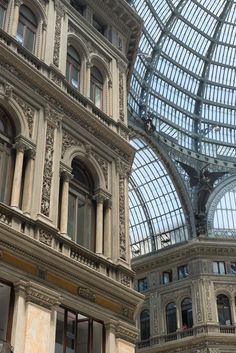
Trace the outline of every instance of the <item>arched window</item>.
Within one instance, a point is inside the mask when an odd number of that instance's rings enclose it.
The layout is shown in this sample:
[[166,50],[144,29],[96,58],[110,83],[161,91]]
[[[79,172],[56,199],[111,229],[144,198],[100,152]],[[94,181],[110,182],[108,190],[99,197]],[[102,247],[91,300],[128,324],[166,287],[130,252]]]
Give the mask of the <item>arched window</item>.
[[31,10],[26,6],[21,4],[20,8],[19,19],[17,30],[16,38],[18,42],[19,42],[30,51],[33,52],[35,47],[36,34],[38,25],[37,20],[35,16]]
[[101,73],[98,69],[97,67],[93,66],[91,70],[91,85],[90,89],[91,91],[90,93],[91,99],[98,108],[102,109],[103,107],[103,86],[104,82],[103,77]]
[[93,199],[93,192],[94,188],[93,181],[91,175],[83,163],[75,159],[72,163],[72,170],[73,178],[70,183],[69,193],[68,216],[68,227],[67,232],[71,239],[90,250],[95,252],[95,216],[95,202]]
[[231,315],[230,305],[228,297],[225,295],[221,294],[217,296],[217,304],[218,316],[219,324],[222,325],[230,325],[232,324]]
[[149,339],[150,335],[150,318],[149,311],[147,310],[143,310],[140,315],[140,330],[141,340],[144,340]]
[[67,80],[74,88],[79,89],[80,87],[80,77],[81,63],[80,58],[76,50],[71,46],[68,47],[67,55],[66,74],[66,78]]
[[3,108],[0,107],[0,201],[9,204],[12,183],[13,171],[13,166],[14,154],[12,149],[13,139],[14,135],[15,135],[13,127],[10,119]]
[[[10,341],[11,325],[13,310],[13,293],[11,285],[7,283],[4,281],[0,280],[0,304],[1,302],[0,309],[0,342],[5,341],[9,342]],[[1,349],[1,344],[0,347]]]
[[174,302],[167,304],[166,309],[166,321],[167,333],[171,333],[176,331],[177,327],[176,309],[176,306]]
[[193,325],[192,308],[192,301],[190,298],[186,298],[182,301],[181,305],[182,319],[182,325],[183,329],[191,328]]

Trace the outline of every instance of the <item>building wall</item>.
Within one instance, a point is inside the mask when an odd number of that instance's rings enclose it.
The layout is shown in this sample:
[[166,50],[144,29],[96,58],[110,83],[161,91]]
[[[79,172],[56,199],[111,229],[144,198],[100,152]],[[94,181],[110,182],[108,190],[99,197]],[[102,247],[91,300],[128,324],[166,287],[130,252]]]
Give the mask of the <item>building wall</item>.
[[[0,5],[5,12],[0,37],[0,106],[14,128],[14,139],[12,143],[4,141],[4,134],[0,135],[1,143],[12,151],[12,179],[1,181],[1,186],[10,185],[11,191],[9,201],[0,202],[0,282],[11,288],[7,333],[1,338],[14,347],[14,353],[53,353],[55,349],[55,338],[58,307],[63,307],[103,323],[105,330],[105,353],[133,352],[137,331],[134,320],[136,311],[143,298],[132,289],[134,274],[130,266],[128,231],[127,178],[132,162],[134,151],[128,143],[127,112],[127,80],[142,23],[124,0],[117,3],[106,1],[81,1],[81,9],[75,9],[72,1],[16,0],[2,1]],[[67,228],[69,188],[74,179],[72,165],[73,160],[79,161],[89,172],[93,181],[92,201],[95,205],[95,230],[94,249],[88,249],[69,237]],[[34,14],[37,23],[32,51],[26,48],[26,27],[24,27],[23,42],[19,42],[19,24],[23,5]],[[80,57],[80,87],[74,87],[66,76],[67,49],[71,45],[76,49]],[[91,96],[91,73],[94,67],[98,68],[103,78],[102,91],[102,107],[97,106]],[[94,18],[103,26],[103,35],[94,27]]]

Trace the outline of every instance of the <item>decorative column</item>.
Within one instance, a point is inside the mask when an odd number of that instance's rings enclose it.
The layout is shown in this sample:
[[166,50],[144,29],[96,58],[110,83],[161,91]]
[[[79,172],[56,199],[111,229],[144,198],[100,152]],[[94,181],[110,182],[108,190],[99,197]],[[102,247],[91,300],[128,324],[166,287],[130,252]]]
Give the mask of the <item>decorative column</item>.
[[92,66],[90,62],[87,62],[86,65],[85,83],[84,87],[85,85],[84,93],[86,97],[90,98],[90,90],[91,74],[91,66]]
[[12,190],[11,201],[11,206],[14,207],[19,207],[21,188],[22,174],[23,168],[24,152],[26,148],[25,144],[21,141],[17,141],[15,144],[16,153],[15,166],[14,173]]
[[14,0],[13,16],[12,27],[10,32],[11,32],[10,34],[15,37],[17,32],[17,28],[19,19],[19,9],[22,4],[23,4],[23,0]]
[[46,42],[46,33],[47,25],[44,21],[42,24],[42,37],[41,52],[41,59],[45,59]]
[[57,67],[59,67],[60,51],[61,43],[61,39],[62,21],[63,17],[64,19],[65,13],[65,7],[60,0],[56,0],[54,1],[55,5],[56,16],[55,27],[55,34],[54,43],[53,60],[53,64]]
[[104,254],[107,258],[111,258],[111,223],[112,201],[109,199],[107,199],[105,204],[104,223]]
[[32,196],[33,181],[34,169],[35,161],[34,163],[35,157],[35,150],[33,149],[31,149],[26,151],[26,154],[28,158],[26,166],[25,176],[23,194],[22,209],[23,211],[28,213],[30,212]]
[[60,232],[63,234],[67,234],[68,213],[68,209],[69,193],[69,183],[71,179],[72,175],[67,171],[63,170],[61,174],[62,182],[62,192],[61,201],[60,228]]
[[105,199],[103,195],[99,194],[95,196],[95,197],[97,205],[96,214],[96,253],[101,254],[103,253],[103,204]]

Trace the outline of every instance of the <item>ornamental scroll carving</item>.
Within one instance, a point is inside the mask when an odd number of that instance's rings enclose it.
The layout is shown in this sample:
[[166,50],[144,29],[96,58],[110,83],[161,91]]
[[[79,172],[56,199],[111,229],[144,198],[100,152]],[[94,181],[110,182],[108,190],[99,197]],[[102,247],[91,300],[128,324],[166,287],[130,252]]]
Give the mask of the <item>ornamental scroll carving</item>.
[[205,281],[205,285],[206,301],[207,316],[207,320],[210,321],[214,320],[213,319],[212,309],[211,304],[211,295],[210,286],[211,282],[209,281]]
[[53,64],[58,67],[59,65],[60,43],[61,41],[61,28],[62,18],[64,17],[65,13],[65,9],[64,5],[59,1],[61,0],[55,0],[56,19],[55,28],[54,48],[53,59]]
[[46,245],[47,245],[51,247],[52,245],[52,239],[53,239],[52,235],[47,232],[46,233],[43,229],[39,229],[39,241]]
[[120,70],[119,75],[119,118],[123,123],[124,121],[124,81],[123,74]]
[[120,257],[126,260],[126,226],[125,207],[125,179],[124,175],[120,174],[119,177],[119,222],[120,228],[119,232],[120,246]]
[[54,141],[54,133],[55,127],[49,120],[47,123],[46,141],[45,158],[44,166],[43,183],[42,194],[41,209],[41,213],[48,217],[49,217],[50,210],[50,206],[51,186],[53,173],[52,171],[53,163]]
[[14,93],[13,96],[14,99],[19,105],[23,111],[24,114],[27,120],[29,132],[29,137],[32,138],[34,123],[35,109],[27,103],[22,99],[16,95]]
[[202,313],[201,296],[200,290],[201,280],[200,281],[196,281],[195,291],[196,301],[196,308],[197,310],[196,309],[197,322],[199,323],[203,321]]
[[82,147],[83,147],[83,144],[81,143],[72,136],[65,131],[63,131],[62,142],[62,148],[61,157],[63,160],[64,156],[64,155],[67,149],[73,146]]

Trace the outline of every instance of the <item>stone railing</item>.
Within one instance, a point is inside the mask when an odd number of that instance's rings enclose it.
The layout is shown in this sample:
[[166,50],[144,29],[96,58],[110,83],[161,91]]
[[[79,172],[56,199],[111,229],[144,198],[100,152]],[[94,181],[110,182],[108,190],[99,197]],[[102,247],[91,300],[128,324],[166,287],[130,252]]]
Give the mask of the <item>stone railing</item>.
[[13,347],[8,342],[1,339],[0,340],[0,353],[13,353]]
[[47,225],[43,221],[37,220],[33,220],[18,211],[9,207],[2,203],[0,203],[0,225],[2,224],[13,229],[30,238],[41,245],[61,254],[75,262],[80,266],[85,266],[110,278],[121,283],[127,287],[133,288],[133,282],[134,272],[120,265],[116,265],[102,257],[83,247],[66,237],[60,234],[59,230]]
[[55,84],[72,99],[85,108],[97,118],[100,122],[119,134],[122,138],[128,139],[128,134],[125,134],[123,130],[120,128],[119,123],[115,122],[114,119],[109,116],[100,109],[88,98],[84,96],[77,90],[67,82],[64,75],[53,66],[49,66],[42,61],[38,59],[35,55],[25,48],[14,38],[1,29],[0,30],[0,43],[3,43],[10,49],[14,52],[17,52],[18,56],[26,63],[41,73],[45,77]]
[[163,343],[168,343],[166,342],[174,341],[187,338],[190,337],[208,333],[208,334],[213,333],[231,334],[235,334],[236,330],[235,331],[235,326],[211,326],[204,325],[192,328],[191,328],[184,330],[174,332],[166,335],[162,335],[154,336],[149,339],[141,341],[136,344],[137,348],[140,349],[146,347],[158,345],[163,345]]

